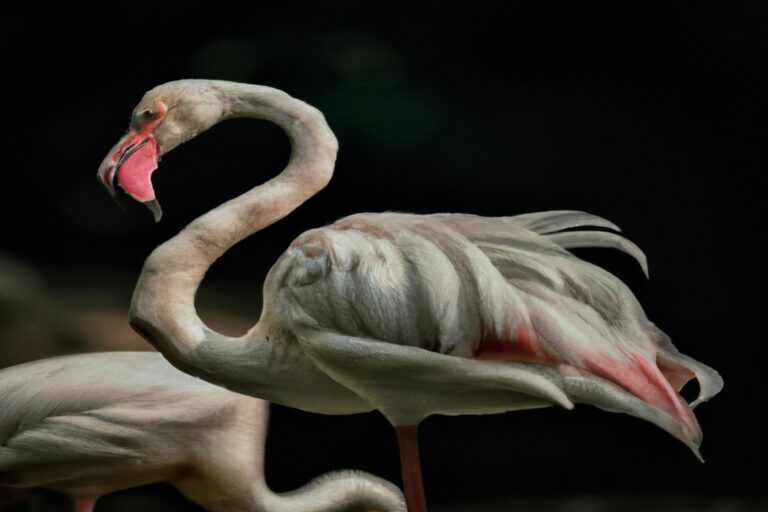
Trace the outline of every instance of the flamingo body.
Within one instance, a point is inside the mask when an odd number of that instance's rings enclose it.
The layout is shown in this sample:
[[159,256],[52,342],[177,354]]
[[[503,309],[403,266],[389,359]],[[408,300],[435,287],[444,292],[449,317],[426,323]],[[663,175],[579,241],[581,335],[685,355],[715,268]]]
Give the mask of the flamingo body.
[[171,483],[189,499],[212,511],[325,511],[358,510],[365,505],[381,510],[403,510],[401,495],[392,485],[365,473],[343,472],[331,473],[286,497],[271,493],[263,479],[263,445],[266,432],[267,403],[256,398],[234,393],[176,370],[155,352],[115,352],[56,357],[0,370],[0,487],[50,489],[68,494],[89,511],[97,496],[158,481]]
[[[500,399],[475,369],[482,365],[501,371],[530,372],[518,385],[527,379],[550,402],[568,406],[579,398],[550,391],[536,377],[543,377],[557,383],[561,390],[586,378],[602,386],[613,385],[629,404],[638,398],[652,408],[625,410],[655,422],[694,448],[701,442],[699,425],[676,390],[695,376],[701,381],[701,401],[720,389],[721,380],[713,370],[677,353],[660,330],[647,319],[631,291],[615,276],[572,255],[566,247],[616,246],[634,256],[646,271],[645,255],[634,244],[616,234],[604,231],[567,231],[562,229],[589,226],[619,229],[607,220],[580,212],[546,212],[515,217],[491,218],[455,214],[413,215],[392,213],[355,215],[300,236],[272,269],[264,295],[277,298],[265,306],[284,313],[286,329],[293,328],[312,359],[355,391],[385,409],[397,424],[414,424],[431,413],[454,414],[497,412],[539,405],[535,393],[521,401],[513,392]],[[382,396],[394,394],[370,383],[371,375],[343,369],[357,356],[376,351],[372,342],[416,348],[437,354],[483,361],[472,365],[476,381],[456,393],[457,381],[438,384],[426,377],[409,391],[398,389],[394,404]],[[461,375],[460,366],[452,369],[447,358],[436,358],[425,370]],[[405,418],[396,410],[411,409]],[[392,362],[405,363],[392,354]]]

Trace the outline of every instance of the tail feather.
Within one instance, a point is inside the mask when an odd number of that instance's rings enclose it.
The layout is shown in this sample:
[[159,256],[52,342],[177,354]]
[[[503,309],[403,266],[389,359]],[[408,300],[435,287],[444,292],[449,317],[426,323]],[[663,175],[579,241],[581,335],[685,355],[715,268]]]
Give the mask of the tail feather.
[[632,256],[640,265],[647,278],[649,275],[646,255],[638,246],[631,241],[617,234],[603,231],[571,231],[546,235],[546,237],[564,249],[579,248],[614,248]]
[[651,336],[657,347],[657,361],[668,369],[678,370],[682,369],[690,373],[697,380],[699,387],[699,396],[689,405],[692,409],[718,394],[724,386],[724,380],[716,370],[680,352],[672,343],[668,336],[651,322],[649,322]]
[[619,232],[622,231],[617,225],[610,221],[601,217],[581,211],[565,210],[559,211],[548,211],[524,214],[511,217],[517,225],[539,234],[548,234],[567,229],[588,226],[604,228]]
[[[563,382],[573,400],[587,402],[611,410],[627,412],[655,423],[685,442],[697,455],[701,437],[701,430],[691,409],[719,392],[723,382],[716,371],[679,352],[662,332],[650,324],[636,298],[622,281],[608,272],[569,253],[568,248],[615,248],[632,256],[648,276],[647,257],[636,244],[614,232],[591,230],[567,230],[589,226],[620,231],[616,225],[605,219],[581,211],[552,211],[497,218],[452,214],[437,215],[437,219],[463,236],[483,253],[535,315],[532,321],[544,357],[533,357],[524,349],[528,344],[520,340],[518,332],[509,341],[499,332],[502,343],[485,344],[477,355],[481,358],[505,359],[537,365],[545,368],[559,365],[574,368],[576,377],[563,373]],[[692,378],[699,380],[700,396],[689,406],[678,393],[679,389]],[[547,310],[552,314],[541,316]]]
[[698,445],[701,433],[689,407],[671,384],[659,367],[653,362],[648,360],[639,353],[630,354],[623,361],[597,354],[590,354],[585,360],[585,364],[588,370],[598,376],[609,380],[628,391],[637,397],[676,419],[681,426],[685,437]]
[[469,214],[445,213],[428,215],[428,218],[439,221],[446,224],[471,240],[482,239],[491,236],[496,239],[503,239],[507,237],[516,238],[521,236],[520,230],[525,230],[540,234],[547,234],[578,227],[598,227],[620,232],[620,228],[609,220],[585,212],[584,211],[551,211],[531,213],[504,217],[486,217]]
[[590,226],[619,230],[615,224],[598,216],[579,211],[551,211],[525,214],[511,217],[489,218],[472,215],[454,214],[440,214],[431,216],[458,232],[483,252],[493,265],[510,284],[528,293],[536,294],[541,292],[539,285],[589,305],[608,321],[612,323],[627,315],[625,309],[636,304],[631,292],[621,281],[609,272],[576,257],[567,251],[568,248],[585,247],[611,247],[627,252],[637,260],[647,276],[647,262],[644,253],[633,243],[617,234],[600,231],[575,231],[557,232],[566,229]]
[[487,254],[494,253],[498,256],[507,250],[514,252],[521,250],[534,253],[538,252],[549,255],[562,249],[579,248],[613,248],[624,252],[636,259],[647,277],[648,275],[647,258],[641,249],[631,241],[615,233],[591,230],[571,231],[562,231],[568,229],[587,227],[598,227],[620,232],[620,228],[610,221],[601,217],[580,211],[563,210],[531,213],[507,217],[485,217],[463,214],[438,214],[429,216],[444,223],[464,236]]

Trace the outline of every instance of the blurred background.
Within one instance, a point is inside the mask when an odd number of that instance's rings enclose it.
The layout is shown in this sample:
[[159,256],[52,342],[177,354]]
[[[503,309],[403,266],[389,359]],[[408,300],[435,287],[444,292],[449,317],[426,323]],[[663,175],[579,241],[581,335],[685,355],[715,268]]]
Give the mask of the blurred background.
[[[126,309],[145,255],[198,215],[280,172],[289,154],[288,141],[276,126],[249,120],[228,121],[164,157],[153,182],[166,216],[156,226],[146,209],[121,210],[94,177],[100,161],[127,128],[129,114],[146,89],[177,78],[216,78],[275,86],[322,109],[341,143],[337,169],[332,184],[289,217],[235,247],[211,269],[197,300],[204,319],[223,331],[239,335],[259,318],[262,278],[285,247],[303,231],[358,211],[463,212],[494,216],[552,209],[582,209],[615,221],[649,255],[650,282],[627,255],[580,250],[579,255],[608,268],[631,286],[652,320],[665,330],[681,351],[717,368],[727,381],[723,394],[696,410],[705,433],[703,465],[672,437],[644,421],[583,406],[571,412],[554,409],[484,417],[430,418],[421,427],[423,467],[430,510],[764,510],[768,497],[759,468],[767,456],[760,375],[765,363],[763,272],[764,164],[768,40],[766,3],[697,2],[694,7],[599,3],[565,6],[539,2],[508,2],[492,9],[481,3],[394,5],[388,3],[327,1],[314,6],[263,6],[245,10],[165,11],[149,5],[123,7],[121,14],[79,16],[3,15],[1,35],[3,68],[0,275],[0,367],[61,353],[150,348],[127,327]],[[400,484],[395,435],[381,415],[319,416],[275,406],[267,448],[267,481],[277,492],[291,489],[332,468],[361,468]],[[96,510],[196,510],[169,487],[157,486],[106,497]],[[53,497],[45,510],[66,506]]]

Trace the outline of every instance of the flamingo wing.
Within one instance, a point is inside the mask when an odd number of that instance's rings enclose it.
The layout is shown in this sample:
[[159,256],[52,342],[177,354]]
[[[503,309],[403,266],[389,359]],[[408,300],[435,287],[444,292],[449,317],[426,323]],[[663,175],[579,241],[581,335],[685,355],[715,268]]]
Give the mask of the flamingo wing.
[[545,407],[556,404],[569,409],[573,407],[571,400],[538,366],[525,364],[488,362],[450,356],[420,349],[330,332],[322,328],[309,316],[294,317],[295,332],[300,344],[320,368],[340,383],[352,390],[379,410],[396,426],[417,424],[430,414],[480,414]]
[[[700,388],[699,396],[690,406],[694,407],[720,392],[723,386],[722,378],[715,370],[679,352],[667,335],[648,319],[631,291],[615,276],[561,249],[582,248],[613,248],[621,250],[636,259],[647,276],[648,270],[646,256],[637,245],[623,237],[607,231],[561,231],[565,229],[592,226],[621,231],[616,225],[602,218],[580,211],[554,211],[526,214],[512,217],[490,218],[459,214],[441,214],[436,216],[454,227],[482,250],[509,283],[534,296],[545,298],[551,303],[557,303],[557,297],[570,298],[587,305],[617,330],[626,330],[625,341],[656,355],[657,366],[677,392],[692,378],[696,378]],[[521,249],[518,242],[527,236],[521,229],[539,235],[537,242]]]
[[571,410],[574,403],[585,403],[610,412],[621,412],[643,419],[663,429],[685,444],[700,458],[699,447],[700,439],[693,439],[675,418],[606,379],[580,374],[564,374],[554,368],[533,363],[516,361],[482,361],[439,354],[412,347],[404,347],[374,340],[348,336],[323,330],[310,318],[297,319],[297,338],[304,349],[321,369],[341,384],[352,390],[384,414],[394,426],[415,425],[431,414],[455,415],[466,414],[484,414],[546,407],[555,404]]
[[[294,268],[282,282],[290,293],[289,303],[314,320],[320,329],[359,340],[387,342],[395,352],[410,346],[429,353],[479,360],[472,371],[479,371],[483,364],[505,362],[508,368],[520,369],[523,363],[572,379],[557,382],[576,393],[573,400],[590,402],[583,379],[603,385],[603,380],[622,390],[627,406],[595,396],[594,403],[612,410],[621,410],[663,424],[632,405],[637,398],[677,424],[677,429],[665,428],[691,446],[699,446],[701,431],[690,408],[676,391],[694,376],[700,381],[700,396],[694,405],[718,393],[723,383],[716,371],[680,353],[647,317],[629,288],[612,274],[569,253],[568,247],[616,247],[634,256],[646,271],[645,256],[635,244],[612,232],[561,230],[589,226],[619,230],[609,221],[581,212],[560,211],[496,218],[457,214],[415,215],[393,213],[353,215],[323,229],[306,233],[293,244],[284,263]],[[402,356],[421,353],[409,348]]]
[[[0,394],[3,400],[0,409],[0,485],[5,477],[18,480],[5,483],[12,485],[53,485],[51,478],[70,482],[96,475],[96,481],[109,481],[106,476],[109,471],[128,479],[132,473],[152,482],[152,473],[167,460],[169,464],[180,459],[185,449],[184,444],[197,435],[189,426],[199,424],[201,432],[214,410],[221,414],[231,399],[228,392],[173,369],[158,352],[114,352],[62,356],[28,363],[0,370]],[[173,434],[180,425],[185,425],[184,435]],[[156,466],[147,467],[145,461],[156,461]]]

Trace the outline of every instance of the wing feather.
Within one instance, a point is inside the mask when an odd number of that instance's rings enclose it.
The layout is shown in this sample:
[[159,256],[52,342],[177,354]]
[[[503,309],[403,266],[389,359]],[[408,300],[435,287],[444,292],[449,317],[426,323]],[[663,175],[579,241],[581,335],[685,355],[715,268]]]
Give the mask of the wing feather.
[[572,231],[549,234],[547,236],[548,239],[565,249],[578,248],[613,248],[621,251],[633,257],[640,265],[647,278],[649,274],[646,255],[636,244],[622,236],[613,233],[601,231]]

